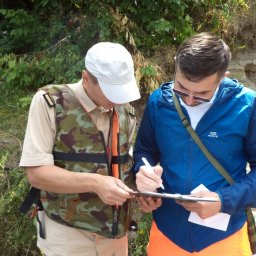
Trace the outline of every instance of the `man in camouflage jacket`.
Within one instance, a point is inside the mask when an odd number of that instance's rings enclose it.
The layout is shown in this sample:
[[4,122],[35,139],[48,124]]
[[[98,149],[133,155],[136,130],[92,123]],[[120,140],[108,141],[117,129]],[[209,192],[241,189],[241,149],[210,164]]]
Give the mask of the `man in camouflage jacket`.
[[[35,188],[40,190],[40,201],[44,209],[38,213],[38,246],[44,254],[48,256],[59,255],[63,256],[68,255],[76,256],[85,255],[91,256],[128,255],[127,234],[129,211],[128,199],[132,198],[130,170],[131,166],[131,158],[129,154],[136,123],[134,109],[127,103],[141,98],[139,92],[134,75],[133,61],[129,52],[122,45],[106,42],[96,44],[90,48],[85,57],[86,70],[82,70],[82,79],[76,84],[50,85],[40,88],[33,98],[30,108],[26,132],[20,166],[25,167],[29,182]],[[112,139],[112,121],[114,113],[118,116],[119,130],[117,141],[118,156],[113,157],[111,153]],[[113,177],[112,170],[113,163],[118,165],[119,177]]]

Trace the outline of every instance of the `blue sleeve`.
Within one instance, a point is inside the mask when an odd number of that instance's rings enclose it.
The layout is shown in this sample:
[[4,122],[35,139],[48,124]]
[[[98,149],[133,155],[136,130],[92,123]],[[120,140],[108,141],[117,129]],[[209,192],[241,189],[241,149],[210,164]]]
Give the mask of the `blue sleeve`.
[[159,153],[156,142],[155,138],[155,134],[154,129],[155,131],[156,127],[154,127],[154,115],[155,117],[154,104],[149,100],[146,106],[142,119],[138,132],[134,148],[134,163],[133,170],[136,174],[141,166],[145,164],[141,161],[142,157],[145,157],[152,166],[155,166],[159,161]]
[[251,119],[249,127],[247,136],[246,136],[244,145],[250,169],[250,172],[246,175],[240,180],[229,187],[218,190],[219,195],[221,196],[222,204],[222,212],[232,214],[232,213],[248,207],[256,208],[256,100],[254,100],[252,111]]

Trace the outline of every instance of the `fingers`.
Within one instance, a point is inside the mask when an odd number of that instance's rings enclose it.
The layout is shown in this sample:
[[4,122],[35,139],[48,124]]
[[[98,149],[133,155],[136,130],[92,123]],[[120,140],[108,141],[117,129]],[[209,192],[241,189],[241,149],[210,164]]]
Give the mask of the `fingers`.
[[220,201],[214,202],[195,202],[181,201],[177,201],[175,202],[179,204],[182,206],[188,211],[197,213],[199,216],[200,217],[203,219],[213,216],[220,212],[221,208],[221,202],[219,197],[217,193],[209,191],[203,191],[195,193],[194,192],[193,196],[200,197],[213,197],[218,199]]
[[135,196],[134,195],[130,193],[134,191],[125,185],[121,180],[113,177],[107,176],[103,176],[105,177],[101,177],[102,179],[101,185],[98,187],[97,191],[95,191],[97,194],[105,204],[112,205],[121,205],[127,201],[127,199],[133,198]]
[[219,196],[216,192],[208,191],[201,191],[191,194],[192,196],[199,197],[210,197],[218,199],[219,202],[220,200]]
[[139,191],[154,191],[161,186],[162,182],[161,176],[163,171],[162,167],[158,166],[156,166],[151,169],[147,168],[146,166],[142,166],[139,171],[136,175],[136,184]]
[[[118,186],[122,191],[124,194],[128,196],[128,198],[133,198],[134,196],[129,193],[131,193],[135,191],[131,189],[127,186],[119,179],[116,180]],[[125,193],[126,192],[128,193]]]
[[138,197],[137,200],[139,204],[142,211],[145,212],[150,212],[157,209],[157,208],[161,206],[162,202],[162,199],[160,198],[144,197]]
[[154,172],[157,176],[161,177],[163,172],[163,168],[161,166],[157,165],[154,167]]
[[140,170],[144,176],[153,180],[157,182],[161,182],[162,168],[163,167],[157,166],[150,168],[152,169],[145,167],[147,166],[141,166]]

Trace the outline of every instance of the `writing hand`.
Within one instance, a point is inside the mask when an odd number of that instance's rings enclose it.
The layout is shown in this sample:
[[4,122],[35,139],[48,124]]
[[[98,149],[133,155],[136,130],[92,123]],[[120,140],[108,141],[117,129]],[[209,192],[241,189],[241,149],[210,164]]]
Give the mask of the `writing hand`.
[[141,166],[138,173],[136,175],[136,181],[137,189],[140,191],[156,191],[156,189],[160,187],[162,183],[162,179],[161,178],[163,170],[161,166],[158,165],[151,168],[153,168],[153,171],[148,168],[145,166]]

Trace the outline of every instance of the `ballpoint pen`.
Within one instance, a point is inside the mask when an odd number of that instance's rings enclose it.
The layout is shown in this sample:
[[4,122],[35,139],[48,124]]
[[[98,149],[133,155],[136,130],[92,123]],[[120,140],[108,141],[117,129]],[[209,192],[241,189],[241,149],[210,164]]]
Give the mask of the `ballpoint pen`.
[[[148,169],[153,171],[153,168],[152,167],[145,157],[142,157],[142,160],[145,165]],[[162,183],[160,186],[163,190],[165,189]]]

